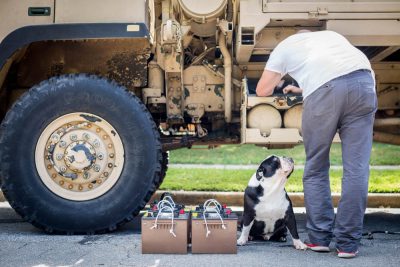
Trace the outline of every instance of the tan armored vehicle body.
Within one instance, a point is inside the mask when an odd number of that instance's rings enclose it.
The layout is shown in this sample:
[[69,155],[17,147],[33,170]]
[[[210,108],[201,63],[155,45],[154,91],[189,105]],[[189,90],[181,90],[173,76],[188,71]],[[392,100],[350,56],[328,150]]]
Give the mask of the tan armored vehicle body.
[[[346,0],[335,1],[289,0],[86,0],[32,0],[22,1],[2,0],[0,5],[0,117],[2,122],[0,132],[0,178],[3,192],[13,207],[27,220],[48,232],[85,233],[111,231],[137,214],[161,183],[167,167],[169,150],[200,144],[210,145],[244,143],[275,147],[289,147],[302,143],[301,130],[302,95],[284,95],[278,87],[271,97],[255,97],[255,86],[273,49],[281,40],[301,29],[338,31],[368,56],[376,75],[379,108],[376,117],[374,139],[399,145],[400,100],[400,1]],[[296,83],[289,77],[284,77],[286,83]]]

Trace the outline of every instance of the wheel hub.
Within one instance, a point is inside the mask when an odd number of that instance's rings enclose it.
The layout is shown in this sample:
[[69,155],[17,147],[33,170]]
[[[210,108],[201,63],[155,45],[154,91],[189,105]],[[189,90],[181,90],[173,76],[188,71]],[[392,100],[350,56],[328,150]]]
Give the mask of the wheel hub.
[[86,170],[94,164],[96,157],[96,152],[94,148],[90,143],[83,141],[78,141],[70,144],[65,151],[64,161],[67,167],[76,172],[80,173]]
[[76,200],[86,200],[91,199],[103,194],[113,186],[118,179],[122,169],[124,159],[122,142],[116,131],[107,122],[100,118],[94,122],[88,121],[85,116],[79,113],[73,113],[61,117],[49,124],[40,137],[36,149],[35,159],[38,171],[45,184],[55,193],[66,198]]

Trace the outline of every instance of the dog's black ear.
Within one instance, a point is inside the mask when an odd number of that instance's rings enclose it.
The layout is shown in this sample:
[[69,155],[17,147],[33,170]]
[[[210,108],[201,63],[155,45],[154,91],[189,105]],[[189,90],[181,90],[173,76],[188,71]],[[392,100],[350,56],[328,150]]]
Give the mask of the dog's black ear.
[[259,180],[263,178],[265,170],[265,169],[262,165],[257,169],[256,176],[257,180]]

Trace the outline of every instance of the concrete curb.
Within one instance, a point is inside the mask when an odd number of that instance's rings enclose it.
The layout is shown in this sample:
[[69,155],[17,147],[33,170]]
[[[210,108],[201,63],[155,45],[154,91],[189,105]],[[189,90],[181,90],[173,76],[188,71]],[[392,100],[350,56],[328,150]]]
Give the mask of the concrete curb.
[[[220,202],[229,206],[243,206],[243,192],[214,192],[192,191],[168,191],[174,196],[174,200],[178,203],[182,203],[188,205],[197,205],[202,203],[206,200],[212,198],[216,199]],[[400,208],[400,193],[368,193],[368,201],[367,208]],[[304,207],[304,193],[288,193],[294,207]],[[334,193],[332,196],[334,206],[337,207],[337,204],[340,198],[340,194]],[[157,191],[150,200],[151,203],[154,199],[159,199],[160,195],[166,191]],[[0,202],[6,201],[2,192],[0,190]]]
[[[208,199],[213,198],[217,200],[222,204],[226,204],[229,206],[243,206],[243,192],[210,192],[188,191],[168,191],[173,195],[175,202],[190,205],[197,205],[203,203]],[[368,201],[367,208],[400,208],[400,193],[368,193]],[[304,193],[288,193],[294,207],[304,207]],[[337,207],[341,195],[335,192],[332,196],[334,206]],[[164,191],[157,191],[153,196],[150,201],[151,203],[154,199],[158,199]]]

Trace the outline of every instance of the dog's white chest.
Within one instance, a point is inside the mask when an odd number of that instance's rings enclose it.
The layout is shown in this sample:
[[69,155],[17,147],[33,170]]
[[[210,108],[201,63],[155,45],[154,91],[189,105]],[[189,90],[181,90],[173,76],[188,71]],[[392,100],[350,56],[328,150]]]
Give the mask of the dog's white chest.
[[286,199],[286,195],[283,193],[278,193],[280,194],[275,194],[267,196],[260,197],[260,202],[254,207],[256,214],[255,219],[258,221],[262,221],[265,223],[264,234],[271,233],[274,231],[275,224],[277,220],[285,218],[284,217],[290,202]]

